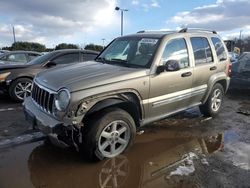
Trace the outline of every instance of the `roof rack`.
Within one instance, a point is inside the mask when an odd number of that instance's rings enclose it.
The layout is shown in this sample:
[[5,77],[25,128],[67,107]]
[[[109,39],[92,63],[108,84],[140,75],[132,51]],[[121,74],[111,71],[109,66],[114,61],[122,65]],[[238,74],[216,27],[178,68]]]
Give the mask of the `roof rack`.
[[177,31],[163,30],[142,30],[137,32],[138,33],[164,33],[162,34],[166,33],[169,34],[167,33],[172,33]]
[[210,32],[214,34],[217,34],[217,32],[213,30],[206,29],[200,28],[184,28],[180,30],[179,33],[184,33],[188,31],[195,31],[206,32]]

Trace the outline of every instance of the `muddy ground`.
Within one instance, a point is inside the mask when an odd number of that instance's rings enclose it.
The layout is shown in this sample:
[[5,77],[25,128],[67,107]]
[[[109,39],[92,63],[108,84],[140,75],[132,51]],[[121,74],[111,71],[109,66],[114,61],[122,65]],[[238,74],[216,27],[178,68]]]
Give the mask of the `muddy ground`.
[[[250,111],[250,91],[234,90],[228,93],[225,99],[222,111],[217,118],[206,118],[202,116],[197,108],[192,109],[167,119],[155,123],[140,130],[137,135],[135,144],[128,152],[113,159],[109,159],[96,163],[91,163],[85,160],[76,152],[72,150],[64,150],[56,148],[42,141],[37,141],[33,139],[31,143],[27,140],[22,144],[22,139],[34,133],[30,127],[24,120],[20,104],[14,104],[6,97],[0,94],[0,188],[24,188],[35,187],[40,188],[97,187],[104,188],[117,187],[132,188],[143,187],[147,188],[174,187],[189,188],[193,187],[216,188],[220,187],[245,188],[250,187],[250,117],[248,112]],[[8,140],[13,142],[6,142]]]

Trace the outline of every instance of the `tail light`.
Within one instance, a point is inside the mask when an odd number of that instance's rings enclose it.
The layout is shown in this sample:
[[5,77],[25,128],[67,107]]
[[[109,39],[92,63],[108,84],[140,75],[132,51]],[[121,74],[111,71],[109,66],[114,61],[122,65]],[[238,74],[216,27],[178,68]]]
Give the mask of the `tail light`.
[[231,61],[228,65],[227,74],[227,76],[231,77],[232,75],[232,64]]

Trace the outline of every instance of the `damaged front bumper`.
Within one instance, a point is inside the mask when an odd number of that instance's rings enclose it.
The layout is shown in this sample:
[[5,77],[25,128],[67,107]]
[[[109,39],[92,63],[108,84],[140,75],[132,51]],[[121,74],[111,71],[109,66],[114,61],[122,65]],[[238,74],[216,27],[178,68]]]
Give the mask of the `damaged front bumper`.
[[49,137],[50,141],[55,145],[59,147],[63,148],[71,146],[76,146],[74,139],[75,133],[73,132],[77,132],[72,125],[65,126],[64,123],[52,117],[39,108],[34,102],[31,97],[27,97],[23,103],[24,112],[26,120],[31,123],[34,129],[38,129],[39,130]]

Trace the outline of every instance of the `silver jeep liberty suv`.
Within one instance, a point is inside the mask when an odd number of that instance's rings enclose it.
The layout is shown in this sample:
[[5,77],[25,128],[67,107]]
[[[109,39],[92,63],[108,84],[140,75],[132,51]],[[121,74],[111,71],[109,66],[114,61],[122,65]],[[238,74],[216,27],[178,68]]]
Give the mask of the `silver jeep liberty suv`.
[[229,64],[228,52],[223,42],[216,32],[207,30],[186,28],[179,31],[141,31],[135,34],[116,38],[102,51],[94,61],[65,66],[38,74],[34,80],[31,96],[26,98],[23,104],[26,117],[37,129],[48,135],[52,143],[62,147],[73,146],[79,151],[84,151],[84,155],[92,159],[99,159],[115,157],[125,151],[132,145],[137,128],[151,123],[192,107],[199,105],[201,112],[207,116],[216,116],[221,109],[223,97],[227,90],[230,80],[229,76],[231,71]]

